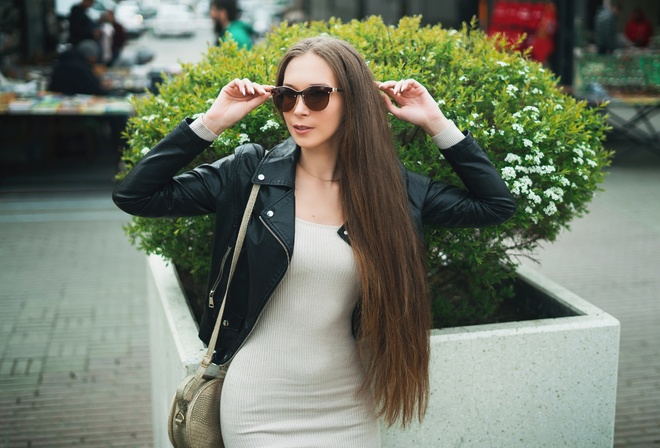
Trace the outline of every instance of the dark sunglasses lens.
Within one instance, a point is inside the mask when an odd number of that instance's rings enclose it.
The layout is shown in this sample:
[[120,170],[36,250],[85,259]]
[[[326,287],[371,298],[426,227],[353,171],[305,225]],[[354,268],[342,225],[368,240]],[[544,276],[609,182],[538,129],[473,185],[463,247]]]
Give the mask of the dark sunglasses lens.
[[276,108],[283,112],[287,112],[291,110],[295,105],[296,99],[296,93],[292,90],[288,88],[281,87],[273,90],[273,100]]
[[281,109],[283,112],[287,112],[293,109],[295,106],[298,94],[294,91],[290,89],[284,89],[281,95],[281,102],[282,106]]
[[308,87],[303,93],[305,103],[310,110],[315,111],[320,111],[326,108],[329,102],[330,92],[322,87]]
[[331,88],[320,86],[311,86],[304,90],[300,93],[288,87],[280,87],[273,91],[273,99],[276,107],[283,112],[289,112],[295,107],[298,95],[302,94],[305,105],[312,111],[321,111],[325,109],[329,103]]

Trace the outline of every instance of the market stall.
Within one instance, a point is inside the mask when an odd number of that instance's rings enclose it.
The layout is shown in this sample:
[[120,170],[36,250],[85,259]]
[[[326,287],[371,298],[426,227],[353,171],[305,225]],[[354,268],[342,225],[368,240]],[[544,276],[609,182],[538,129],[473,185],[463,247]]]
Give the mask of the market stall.
[[576,71],[572,94],[577,98],[587,100],[590,104],[603,106],[614,131],[632,140],[648,146],[660,155],[660,50],[648,49],[629,49],[606,55],[588,53],[578,54],[575,59]]

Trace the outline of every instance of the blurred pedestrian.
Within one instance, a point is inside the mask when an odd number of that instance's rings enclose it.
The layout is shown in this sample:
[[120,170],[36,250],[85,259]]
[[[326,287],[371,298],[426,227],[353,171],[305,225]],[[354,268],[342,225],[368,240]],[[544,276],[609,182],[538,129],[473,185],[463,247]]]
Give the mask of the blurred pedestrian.
[[107,95],[108,91],[104,88],[100,79],[94,71],[94,65],[99,61],[100,55],[100,48],[97,42],[92,40],[84,40],[71,49],[61,54],[54,63],[48,90],[55,92],[59,92],[68,95],[80,94],[95,95]]
[[609,5],[604,5],[596,14],[594,25],[594,38],[599,54],[611,54],[618,46],[616,21],[621,9],[620,5],[617,3]]
[[88,16],[87,11],[94,4],[94,0],[81,0],[80,2],[72,6],[69,15],[69,41],[74,47],[79,43],[85,40],[91,40],[96,41],[100,36],[100,32],[97,26],[92,19]]
[[210,14],[214,24],[214,28],[218,38],[218,42],[226,40],[229,35],[238,44],[239,48],[243,48],[250,49],[253,44],[253,40],[255,33],[254,29],[247,23],[239,20],[241,11],[238,7],[235,0],[212,0],[210,10]]
[[99,23],[99,43],[101,51],[101,55],[100,62],[109,67],[113,57],[112,46],[114,35],[114,28],[108,19],[107,11],[101,15]]
[[653,27],[650,21],[646,17],[642,7],[636,7],[632,12],[626,24],[624,32],[627,39],[636,47],[647,47],[650,41],[653,31]]
[[102,51],[102,62],[108,66],[112,66],[119,57],[127,41],[127,33],[123,26],[116,21],[114,11],[109,9],[105,11],[101,18],[101,22],[100,26],[101,34],[100,40]]

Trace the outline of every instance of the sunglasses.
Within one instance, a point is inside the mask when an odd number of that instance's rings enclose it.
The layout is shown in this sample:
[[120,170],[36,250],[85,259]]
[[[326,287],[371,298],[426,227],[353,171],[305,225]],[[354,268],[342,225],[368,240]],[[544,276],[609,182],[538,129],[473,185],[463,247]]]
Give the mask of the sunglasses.
[[274,103],[278,110],[282,112],[289,112],[295,107],[298,97],[301,96],[305,105],[312,111],[323,111],[328,105],[331,92],[343,92],[343,89],[326,86],[310,86],[300,92],[289,87],[281,86],[271,90]]

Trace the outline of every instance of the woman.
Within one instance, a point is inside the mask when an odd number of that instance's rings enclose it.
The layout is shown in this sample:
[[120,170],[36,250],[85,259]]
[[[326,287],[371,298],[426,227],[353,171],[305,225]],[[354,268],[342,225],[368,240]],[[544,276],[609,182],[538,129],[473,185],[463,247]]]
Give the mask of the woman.
[[[262,184],[231,288],[214,360],[222,365],[231,362],[224,384],[221,409],[222,429],[226,447],[376,447],[380,445],[378,417],[391,424],[423,417],[428,398],[428,378],[430,313],[425,284],[425,253],[422,242],[423,225],[472,227],[501,223],[515,212],[515,203],[500,176],[471,136],[462,134],[442,113],[426,89],[414,80],[376,82],[362,57],[347,43],[327,36],[302,40],[288,51],[278,67],[276,87],[238,78],[224,86],[210,109],[195,121],[187,119],[151,150],[116,189],[113,200],[126,212],[143,216],[176,216],[215,213],[217,218],[209,285],[209,302],[200,326],[200,337],[207,343],[216,317],[216,290],[221,298],[228,274],[225,264],[253,181]],[[272,97],[292,137],[265,154],[262,148],[251,144],[238,149],[234,155],[175,177],[176,173],[223,132]],[[468,187],[469,192],[405,170],[397,159],[386,113],[424,128]]]

